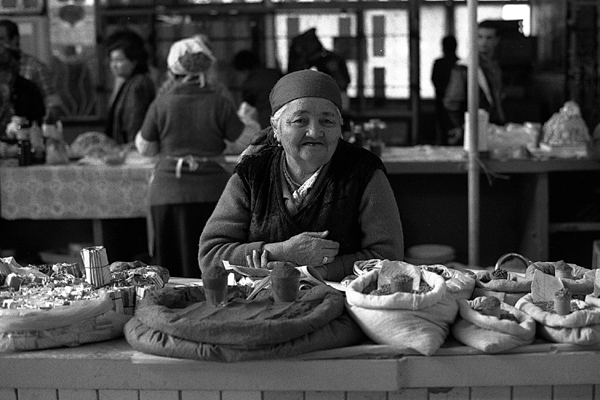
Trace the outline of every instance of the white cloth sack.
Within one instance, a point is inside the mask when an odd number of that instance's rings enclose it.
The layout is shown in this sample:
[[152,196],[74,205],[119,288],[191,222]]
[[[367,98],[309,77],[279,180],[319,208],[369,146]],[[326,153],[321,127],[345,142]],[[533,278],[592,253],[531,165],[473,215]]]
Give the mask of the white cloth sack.
[[[574,294],[589,294],[593,292],[594,288],[595,271],[574,264],[568,263],[568,264],[572,269],[572,275],[575,279],[561,278],[562,284]],[[555,275],[555,269],[557,262],[534,262],[526,269],[526,277],[533,280],[533,275],[537,269],[546,274],[553,276]]]
[[500,319],[493,316],[483,315],[471,307],[471,302],[463,299],[458,299],[459,311],[459,316],[452,327],[453,336],[459,341],[464,344],[487,353],[498,353],[521,346],[527,345],[532,343],[535,337],[536,331],[536,323],[533,318],[512,306],[506,303],[501,303],[502,310],[511,314],[518,320]]
[[532,295],[528,294],[520,299],[517,303],[515,307],[529,315],[537,321],[537,333],[544,339],[552,342],[561,343],[566,343],[580,345],[591,345],[600,344],[600,305],[597,299],[592,300],[590,295],[586,297],[586,302],[594,308],[574,311],[567,315],[560,315],[545,310],[532,302]]
[[498,298],[503,302],[514,306],[519,299],[531,291],[532,279],[524,278],[518,274],[509,272],[508,275],[508,279],[491,279],[491,271],[479,271],[475,273],[476,277],[475,287],[473,291],[473,298],[484,296],[493,296]]
[[445,279],[447,291],[457,299],[470,299],[472,296],[476,280],[474,275],[441,265],[428,265],[422,267],[429,268],[434,267],[443,271],[441,276]]
[[[459,298],[470,299],[474,290],[476,277],[473,273],[462,271],[439,264],[432,265],[420,265],[419,267],[430,270],[437,270],[441,272],[441,276],[445,279],[447,291],[452,294],[455,298]],[[353,270],[356,276],[360,276],[374,269],[381,269],[385,263],[399,263],[396,261],[391,261],[383,259],[368,259],[370,260],[359,261],[355,262]]]
[[346,306],[349,313],[369,338],[379,344],[389,345],[401,348],[411,348],[424,355],[431,355],[435,353],[447,338],[450,324],[454,322],[458,311],[456,300],[451,294],[447,292],[446,283],[440,275],[422,269],[422,278],[433,289],[429,292],[421,294],[405,293],[397,293],[382,296],[363,294],[362,290],[372,282],[376,282],[380,271],[375,269],[360,276],[349,284],[346,290]]

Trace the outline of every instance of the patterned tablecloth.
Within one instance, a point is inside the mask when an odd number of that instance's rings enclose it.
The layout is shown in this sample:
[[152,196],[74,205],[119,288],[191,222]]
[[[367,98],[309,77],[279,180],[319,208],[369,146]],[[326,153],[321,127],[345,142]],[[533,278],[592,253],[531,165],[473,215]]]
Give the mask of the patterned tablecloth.
[[154,164],[141,164],[116,166],[102,165],[82,165],[74,164],[53,166],[47,165],[20,167],[9,164],[0,164],[0,217],[11,220],[18,219],[104,219],[145,217],[147,213],[147,203],[146,199],[148,183]]

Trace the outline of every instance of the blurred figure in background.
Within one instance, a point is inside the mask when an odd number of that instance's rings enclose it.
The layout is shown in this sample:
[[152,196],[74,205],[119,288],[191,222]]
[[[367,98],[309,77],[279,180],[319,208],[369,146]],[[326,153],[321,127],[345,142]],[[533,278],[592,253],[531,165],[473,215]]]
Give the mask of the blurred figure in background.
[[[479,61],[478,81],[479,87],[479,108],[486,110],[489,114],[489,122],[498,125],[505,125],[505,116],[502,102],[503,102],[502,72],[496,56],[496,49],[500,41],[499,29],[492,21],[486,20],[478,23],[477,36],[477,42]],[[448,144],[455,145],[462,145],[464,138],[464,115],[468,108],[467,97],[468,92],[467,85],[468,74],[466,65],[457,64],[452,71],[450,81],[446,90],[444,104],[453,125],[448,135]]]
[[[207,49],[212,53],[213,60],[207,71],[204,73],[206,84],[210,85],[212,89],[219,93],[233,104],[236,105],[237,103],[233,94],[229,88],[228,65],[217,58],[214,54],[210,39],[207,34],[200,33],[190,37],[202,42]],[[158,91],[159,96],[164,92],[169,91],[171,86],[177,83],[178,79],[174,79],[174,75],[167,70],[167,74]]]
[[23,117],[25,122],[29,125],[33,124],[41,127],[46,112],[43,94],[37,85],[19,74],[19,52],[9,47],[0,46],[0,130],[3,136],[5,133],[12,138],[16,137],[16,131],[25,126],[15,126],[23,123],[11,124],[11,119],[15,116]]
[[223,159],[221,155],[226,148],[226,141],[236,142],[244,130],[244,125],[236,114],[235,105],[207,81],[207,73],[215,59],[210,49],[199,35],[172,43],[167,59],[170,77],[168,86],[162,86],[161,92],[150,106],[143,124],[136,138],[136,146],[140,153],[147,156],[160,155],[149,189],[149,198],[151,222],[149,234],[156,263],[168,269],[172,276],[187,277],[201,277],[197,259],[199,237],[223,190],[230,175],[223,167]]
[[443,56],[435,60],[432,71],[431,79],[435,89],[435,108],[436,128],[437,132],[436,139],[438,145],[446,145],[448,131],[453,127],[452,123],[444,106],[443,102],[447,87],[449,83],[452,70],[458,60],[456,53],[457,45],[456,38],[452,35],[447,35],[442,40],[442,44]]
[[149,77],[148,56],[143,39],[134,31],[127,29],[123,29],[112,34],[107,41],[107,47],[111,71],[115,79],[114,89],[107,118],[105,130],[106,135],[116,140],[117,143],[132,143],[143,122],[147,109],[155,97],[156,91],[154,81]]
[[258,117],[258,122],[263,129],[270,125],[271,108],[269,100],[269,95],[272,88],[278,80],[282,77],[282,73],[277,69],[265,67],[255,53],[249,50],[242,50],[235,55],[233,62],[234,69],[244,74],[242,85],[242,101],[247,103],[257,109]]
[[44,98],[46,112],[44,116],[44,122],[51,124],[56,123],[62,114],[61,105],[61,100],[56,88],[52,73],[45,63],[33,56],[24,52],[20,48],[20,35],[18,25],[13,21],[6,19],[0,19],[0,44],[11,48],[15,53],[17,60],[18,58],[19,75],[35,83],[39,88]]
[[[10,139],[26,139],[30,141],[36,162],[43,162],[44,150],[44,145],[41,130],[42,123],[46,114],[44,98],[40,89],[35,83],[19,75],[19,51],[6,46],[0,46],[0,136]],[[0,157],[16,157],[16,145],[0,142]]]
[[316,34],[316,29],[313,28],[293,38],[290,47],[288,61],[288,73],[304,69],[314,68],[329,75],[333,78],[340,89],[343,103],[341,112],[343,116],[349,108],[349,101],[347,89],[351,81],[345,60],[339,53],[325,49]]

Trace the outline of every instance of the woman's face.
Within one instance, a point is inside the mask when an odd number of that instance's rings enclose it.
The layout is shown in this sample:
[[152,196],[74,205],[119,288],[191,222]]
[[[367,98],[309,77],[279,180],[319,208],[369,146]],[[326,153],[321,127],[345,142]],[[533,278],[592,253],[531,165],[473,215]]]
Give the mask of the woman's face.
[[122,49],[116,49],[110,52],[110,68],[114,76],[118,77],[127,78],[131,76],[135,68],[137,63],[127,58]]
[[286,154],[286,160],[292,168],[297,168],[304,173],[312,173],[330,160],[334,153],[341,135],[341,119],[339,111],[331,101],[320,98],[303,98],[294,100],[287,104],[276,127],[274,127],[274,132],[277,139],[281,143]]

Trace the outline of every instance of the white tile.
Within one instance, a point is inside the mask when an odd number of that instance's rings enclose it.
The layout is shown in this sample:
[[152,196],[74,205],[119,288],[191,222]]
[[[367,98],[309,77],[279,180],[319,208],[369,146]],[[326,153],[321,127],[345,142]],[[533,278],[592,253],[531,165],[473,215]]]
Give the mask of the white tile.
[[97,400],[97,394],[96,390],[92,389],[58,389],[58,400]]

